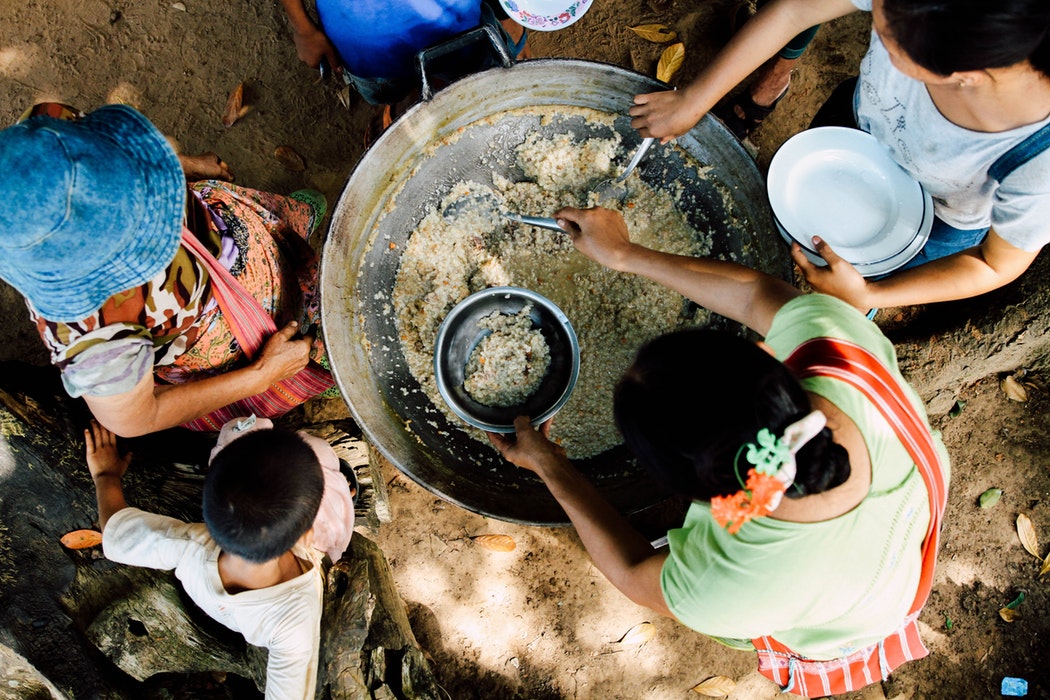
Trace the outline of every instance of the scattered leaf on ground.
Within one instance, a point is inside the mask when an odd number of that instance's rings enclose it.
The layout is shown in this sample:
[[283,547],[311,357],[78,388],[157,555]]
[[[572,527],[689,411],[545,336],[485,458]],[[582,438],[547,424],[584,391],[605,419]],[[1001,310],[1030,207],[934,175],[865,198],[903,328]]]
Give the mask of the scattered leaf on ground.
[[85,529],[70,532],[62,536],[60,540],[63,545],[70,549],[83,549],[96,546],[102,544],[102,535],[99,531]]
[[715,676],[705,680],[691,689],[695,692],[706,697],[723,697],[728,695],[735,690],[736,684],[734,680],[725,676]]
[[1040,578],[1047,574],[1050,570],[1050,554],[1048,554],[1044,561],[1039,573],[1038,576]]
[[487,534],[472,538],[474,542],[483,547],[492,551],[501,552],[508,552],[512,551],[516,548],[516,544],[514,540],[511,536],[503,534]]
[[243,115],[241,112],[243,105],[244,82],[242,82],[230,93],[224,111],[222,121],[225,127],[229,128]]
[[658,63],[656,75],[657,79],[665,83],[670,82],[671,79],[681,66],[684,60],[685,51],[684,44],[680,42],[670,46],[664,50]]
[[1006,605],[1006,608],[1013,609],[1017,609],[1024,601],[1026,596],[1025,592],[1021,591],[1015,599]]
[[618,644],[627,645],[638,645],[646,642],[652,638],[656,632],[656,628],[652,623],[647,621],[638,624],[632,627],[622,638],[617,641]]
[[954,626],[954,622],[953,621],[950,617],[946,616],[945,619],[945,626],[946,630],[950,631],[952,630]]
[[981,494],[979,498],[979,504],[981,508],[991,508],[998,504],[1001,498],[1003,491],[999,488],[990,488]]
[[966,403],[965,401],[957,400],[949,411],[948,414],[950,418],[955,418],[959,416],[962,412],[965,407]]
[[289,146],[278,146],[274,152],[274,156],[285,169],[295,172],[300,172],[306,169],[305,163],[301,156],[293,149]]
[[1001,389],[1008,399],[1018,402],[1028,402],[1028,391],[1025,386],[1018,381],[1014,376],[1010,375],[1001,380],[1000,385]]
[[1004,607],[999,610],[999,614],[1002,619],[1007,622],[1012,622],[1022,617],[1021,616],[1020,612],[1015,609]]
[[185,4],[181,2],[176,2],[171,5],[172,9],[178,10],[184,12],[188,10]]
[[1035,529],[1029,517],[1023,513],[1018,515],[1016,522],[1016,527],[1019,538],[1025,549],[1031,554],[1042,561],[1043,557],[1039,553],[1039,545]]
[[663,24],[647,24],[628,28],[642,38],[653,43],[665,43],[676,39],[676,33]]

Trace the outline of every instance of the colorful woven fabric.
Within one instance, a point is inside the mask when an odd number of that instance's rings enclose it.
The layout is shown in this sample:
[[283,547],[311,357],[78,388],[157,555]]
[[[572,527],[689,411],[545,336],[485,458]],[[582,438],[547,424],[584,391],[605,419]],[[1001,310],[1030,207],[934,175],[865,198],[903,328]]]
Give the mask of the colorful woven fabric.
[[[111,297],[97,313],[76,323],[55,323],[29,311],[71,395],[107,396],[131,390],[150,369],[161,382],[181,383],[241,366],[249,360],[212,294],[212,274],[186,247],[180,247],[171,264],[146,284]],[[191,200],[202,204],[189,209],[196,238],[258,303],[278,327],[296,319],[303,328],[314,327],[321,318],[316,288],[318,258],[305,242],[313,212],[308,204],[278,195],[260,192],[218,181],[203,181],[190,185]],[[325,355],[319,333],[310,354],[317,361]]]

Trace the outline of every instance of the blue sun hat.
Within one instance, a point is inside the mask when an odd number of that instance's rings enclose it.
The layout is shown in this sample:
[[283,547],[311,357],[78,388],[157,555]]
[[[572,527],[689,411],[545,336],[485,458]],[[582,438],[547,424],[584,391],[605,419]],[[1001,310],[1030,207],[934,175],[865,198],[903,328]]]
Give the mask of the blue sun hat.
[[166,138],[141,114],[125,105],[110,105],[95,110],[76,122],[39,116],[0,131],[0,277],[20,292],[44,319],[61,322],[79,321],[98,310],[113,295],[145,283],[168,265],[178,250],[186,197],[186,183],[178,157]]

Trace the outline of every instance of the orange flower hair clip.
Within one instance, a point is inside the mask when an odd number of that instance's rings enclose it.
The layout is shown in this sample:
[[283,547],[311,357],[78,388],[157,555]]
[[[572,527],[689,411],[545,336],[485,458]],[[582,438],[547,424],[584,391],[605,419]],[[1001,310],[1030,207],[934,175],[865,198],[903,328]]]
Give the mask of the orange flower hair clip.
[[[746,443],[740,447],[734,459],[734,469],[742,489],[728,496],[718,496],[711,499],[711,515],[721,527],[727,527],[729,534],[736,534],[744,523],[754,518],[769,515],[777,508],[786,490],[794,481],[796,474],[795,454],[814,437],[822,431],[826,424],[826,417],[821,411],[813,411],[786,428],[782,437],[777,438],[765,427],[758,432],[757,443]],[[748,470],[745,481],[740,478],[739,457],[746,451],[745,458],[753,467]]]

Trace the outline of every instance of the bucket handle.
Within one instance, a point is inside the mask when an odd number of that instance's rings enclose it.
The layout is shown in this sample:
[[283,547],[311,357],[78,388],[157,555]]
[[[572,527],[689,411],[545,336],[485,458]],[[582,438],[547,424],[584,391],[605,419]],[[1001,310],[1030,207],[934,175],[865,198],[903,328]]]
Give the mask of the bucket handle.
[[425,102],[430,100],[434,94],[428,76],[428,62],[457,50],[473,45],[487,39],[497,58],[504,68],[512,67],[514,61],[497,30],[491,25],[483,24],[471,29],[460,33],[443,42],[427,48],[417,53],[417,66],[421,81],[421,101]]

